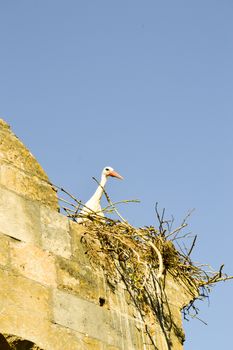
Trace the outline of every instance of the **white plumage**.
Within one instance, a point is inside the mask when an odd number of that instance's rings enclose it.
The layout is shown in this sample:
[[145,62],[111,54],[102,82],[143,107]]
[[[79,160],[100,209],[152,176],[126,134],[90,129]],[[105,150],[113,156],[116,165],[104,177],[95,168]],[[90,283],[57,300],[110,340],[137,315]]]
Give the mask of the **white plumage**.
[[107,180],[109,176],[118,178],[119,179],[123,179],[123,177],[115,171],[112,167],[108,166],[103,169],[100,183],[97,189],[93,195],[85,204],[85,205],[79,214],[80,216],[77,220],[78,223],[82,223],[88,219],[84,217],[87,215],[93,213],[104,217],[104,215],[102,211],[100,202],[102,197]]

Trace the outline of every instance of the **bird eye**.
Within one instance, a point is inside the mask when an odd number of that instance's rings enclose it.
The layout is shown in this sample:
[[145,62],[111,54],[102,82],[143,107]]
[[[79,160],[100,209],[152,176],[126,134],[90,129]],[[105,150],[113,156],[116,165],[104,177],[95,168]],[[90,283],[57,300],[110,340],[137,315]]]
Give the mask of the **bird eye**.
[[109,171],[109,168],[105,168],[106,171]]

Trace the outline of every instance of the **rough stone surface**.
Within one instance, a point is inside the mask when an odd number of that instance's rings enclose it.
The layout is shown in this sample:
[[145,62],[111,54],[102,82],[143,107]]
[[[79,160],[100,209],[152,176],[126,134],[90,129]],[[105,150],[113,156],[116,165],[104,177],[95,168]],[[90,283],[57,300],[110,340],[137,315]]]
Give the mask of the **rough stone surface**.
[[47,252],[35,246],[22,242],[16,243],[11,243],[11,258],[13,271],[14,271],[28,278],[39,282],[46,285],[56,287],[56,276],[55,261],[54,256]]
[[83,346],[84,346],[86,350],[104,350],[103,343],[100,341],[96,339],[94,339],[88,336],[84,336],[82,340]]
[[9,264],[9,241],[8,237],[1,235],[0,238],[0,265],[5,266]]
[[40,226],[39,211],[39,207],[38,203],[31,202],[23,199],[23,198],[12,192],[0,187],[0,232],[15,238],[26,242],[37,243],[41,240]]
[[7,163],[0,159],[0,182],[3,186],[8,188],[17,193],[25,197],[42,203],[55,209],[57,208],[57,200],[55,191],[52,188],[50,184],[42,180],[36,176],[31,176],[31,174],[26,173],[23,171],[21,171],[13,165]]
[[188,300],[191,300],[195,297],[193,296],[198,297],[197,293],[191,286],[189,287],[183,283],[179,278],[179,280],[175,279],[171,276],[168,275],[166,279],[166,293],[168,300],[171,300],[171,304],[176,307],[180,310],[186,305]]
[[90,262],[88,257],[86,253],[86,249],[82,243],[81,241],[86,231],[85,226],[83,226],[72,221],[69,222],[70,227],[70,231],[72,243],[72,259],[79,263],[80,265],[89,266]]
[[58,203],[56,193],[49,183],[47,175],[31,153],[15,135],[11,131],[8,125],[0,118],[0,183],[6,187],[30,199],[37,200],[41,203],[43,203],[55,209],[58,207]]
[[41,209],[41,215],[42,237],[42,244],[43,248],[48,250],[60,256],[67,258],[71,257],[71,249],[69,229],[69,224],[68,219],[60,214],[44,206]]
[[95,303],[99,305],[99,298],[103,297],[103,291],[102,286],[103,282],[101,278],[101,275],[90,266],[81,266],[76,262],[65,259],[59,258],[58,257],[57,262],[58,269],[57,270],[58,288],[69,291],[73,294],[76,294],[83,299],[90,300]]
[[81,333],[85,333],[89,336],[97,339],[104,342],[111,344],[115,342],[122,342],[120,331],[118,327],[120,324],[119,316],[116,313],[112,314],[108,311],[104,309],[85,300],[79,298],[70,294],[59,291],[54,292],[54,321],[59,324],[68,328],[70,328]]
[[31,153],[25,146],[11,131],[9,126],[1,118],[0,120],[0,155],[2,159],[4,159],[10,163],[13,163],[15,167],[37,176],[45,180],[49,180],[46,174],[40,165]]
[[42,318],[37,314],[36,309],[33,313],[28,311],[21,307],[19,308],[13,305],[9,304],[0,314],[0,324],[1,332],[7,334],[15,334],[20,337],[31,341],[44,350],[83,350],[80,344],[80,339],[72,331],[67,329],[63,327],[58,327],[52,324],[49,320]]
[[47,288],[26,278],[19,276],[13,274],[7,271],[0,270],[0,286],[1,284],[0,293],[0,299],[1,307],[4,308],[11,304],[12,306],[24,308],[26,310],[30,312],[35,312],[42,317],[49,318],[50,316],[50,303],[51,299],[50,292]]

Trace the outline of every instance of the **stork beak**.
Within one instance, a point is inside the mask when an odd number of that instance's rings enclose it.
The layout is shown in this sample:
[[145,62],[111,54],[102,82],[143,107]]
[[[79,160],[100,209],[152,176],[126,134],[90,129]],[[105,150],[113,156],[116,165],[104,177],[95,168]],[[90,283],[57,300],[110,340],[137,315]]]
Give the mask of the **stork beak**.
[[114,171],[110,171],[108,175],[112,177],[115,177],[119,179],[123,179],[123,177],[115,171],[113,170]]

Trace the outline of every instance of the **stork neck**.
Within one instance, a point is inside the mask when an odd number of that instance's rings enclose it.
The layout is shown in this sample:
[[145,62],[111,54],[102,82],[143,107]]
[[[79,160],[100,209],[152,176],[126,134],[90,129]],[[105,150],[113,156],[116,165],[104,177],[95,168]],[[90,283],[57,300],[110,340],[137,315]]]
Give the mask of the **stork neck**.
[[104,175],[102,175],[100,183],[96,191],[93,196],[94,197],[98,200],[100,200],[103,194],[105,185],[107,181],[107,177]]

